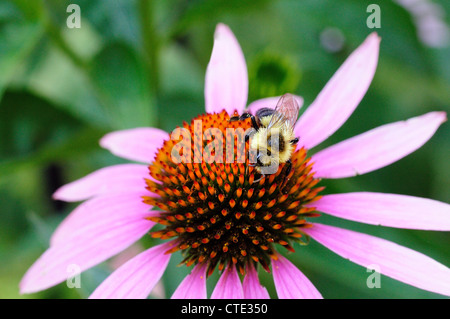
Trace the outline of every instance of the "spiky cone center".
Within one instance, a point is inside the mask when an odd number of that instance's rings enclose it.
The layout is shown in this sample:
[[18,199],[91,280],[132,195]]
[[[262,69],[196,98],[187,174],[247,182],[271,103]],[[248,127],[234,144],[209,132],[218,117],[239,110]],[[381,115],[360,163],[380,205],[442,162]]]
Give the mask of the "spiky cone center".
[[[276,173],[263,176],[241,155],[248,154],[248,142],[244,142],[245,152],[240,152],[238,143],[234,139],[227,139],[232,128],[237,137],[251,127],[251,120],[229,122],[230,116],[223,110],[221,113],[200,115],[189,124],[185,122],[182,127],[191,133],[192,138],[187,145],[191,148],[180,153],[183,161],[173,159],[172,150],[181,140],[166,140],[158,151],[154,161],[149,167],[151,178],[146,179],[147,188],[153,195],[144,196],[144,202],[162,210],[160,214],[149,219],[164,226],[163,229],[153,232],[151,237],[163,239],[175,239],[176,245],[167,254],[181,250],[185,257],[183,261],[188,266],[199,263],[208,263],[207,275],[211,274],[218,265],[219,271],[232,262],[244,275],[247,263],[258,263],[269,272],[272,258],[277,258],[275,246],[279,245],[293,252],[292,242],[307,243],[308,237],[302,232],[302,228],[312,226],[306,219],[318,215],[310,204],[321,197],[317,194],[324,188],[316,186],[320,180],[314,177],[313,166],[304,148],[297,149],[291,156],[291,169],[286,163],[280,164]],[[211,128],[218,129],[222,134],[222,140],[199,137]],[[211,146],[220,144],[224,145],[222,161],[217,155]],[[233,162],[226,161],[225,146],[234,150]]]

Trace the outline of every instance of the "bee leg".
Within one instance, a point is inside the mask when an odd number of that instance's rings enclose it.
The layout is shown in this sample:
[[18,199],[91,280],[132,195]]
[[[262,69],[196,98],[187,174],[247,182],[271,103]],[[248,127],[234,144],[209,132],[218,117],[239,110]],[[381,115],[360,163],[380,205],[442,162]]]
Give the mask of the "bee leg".
[[246,133],[245,138],[245,142],[247,142],[251,136],[255,134],[257,131],[253,128],[251,129],[250,130],[250,131]]
[[251,117],[252,125],[255,129],[259,129],[259,126],[256,120],[255,116],[249,113],[244,113],[240,116],[231,117],[229,121],[231,122],[241,120],[241,121],[246,119]]
[[248,113],[244,113],[241,117],[241,118],[245,119],[249,117],[250,117],[250,120],[251,118],[253,128],[257,130],[259,129],[259,126],[254,115]]
[[253,181],[255,182],[252,183],[257,183],[258,182],[262,179],[265,178],[265,175],[261,173],[261,175],[259,179]]
[[286,172],[284,176],[283,183],[280,185],[284,185],[288,180],[287,179],[287,177],[290,173],[292,169],[292,163],[290,159],[286,162]]
[[289,175],[292,169],[292,163],[290,159],[285,163],[287,163],[286,174],[287,175]]
[[295,138],[291,140],[290,139],[290,144],[292,144],[293,145],[298,143],[299,139],[298,137],[296,138]]

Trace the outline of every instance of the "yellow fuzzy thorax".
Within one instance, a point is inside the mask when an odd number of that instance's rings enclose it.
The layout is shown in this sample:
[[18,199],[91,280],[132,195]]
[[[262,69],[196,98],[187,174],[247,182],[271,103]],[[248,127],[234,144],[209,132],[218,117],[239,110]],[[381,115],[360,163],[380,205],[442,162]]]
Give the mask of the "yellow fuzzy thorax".
[[[261,126],[256,133],[252,136],[250,144],[250,148],[254,150],[267,150],[271,152],[271,156],[268,156],[267,161],[262,161],[267,163],[272,162],[278,162],[279,164],[286,163],[290,159],[292,154],[296,147],[289,142],[295,137],[292,127],[291,127],[286,123],[281,123],[273,125],[269,130],[267,127],[272,116],[267,116],[260,119]],[[273,135],[278,135],[283,141],[284,148],[277,151],[271,148],[268,144],[268,139]]]

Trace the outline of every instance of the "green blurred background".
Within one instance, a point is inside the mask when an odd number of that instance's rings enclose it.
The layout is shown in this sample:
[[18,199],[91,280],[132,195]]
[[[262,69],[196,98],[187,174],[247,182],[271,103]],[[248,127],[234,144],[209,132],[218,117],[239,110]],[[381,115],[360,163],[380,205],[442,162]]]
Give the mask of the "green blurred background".
[[[53,201],[50,196],[56,188],[102,167],[124,162],[99,147],[98,140],[104,134],[114,130],[143,126],[155,126],[170,131],[184,120],[189,120],[204,110],[204,75],[212,49],[214,28],[219,21],[228,24],[241,44],[249,70],[249,100],[290,92],[303,96],[307,107],[350,53],[374,30],[382,37],[378,69],[369,91],[348,122],[321,147],[326,146],[386,123],[402,120],[434,110],[449,110],[450,92],[449,1],[417,1],[421,6],[410,7],[409,1],[336,1],[314,0],[305,1],[203,0],[190,1],[182,0],[157,1],[135,0],[9,1],[1,0],[0,8],[0,298],[86,298],[110,272],[112,263],[107,262],[83,273],[81,289],[70,289],[64,284],[33,295],[18,295],[18,284],[25,271],[48,246],[48,238],[57,225],[76,205]],[[450,125],[446,122],[425,146],[411,155],[383,169],[361,176],[335,181],[326,181],[326,192],[370,191],[399,193],[450,201]],[[380,289],[367,289],[366,280],[370,273],[313,242],[289,256],[327,298],[441,298],[441,296],[412,287],[383,276]],[[321,221],[385,238],[419,251],[450,266],[449,233],[394,229],[359,224],[324,216]],[[168,298],[189,269],[176,266],[180,259],[178,255],[172,260],[160,286]],[[66,25],[67,7],[72,2],[81,7],[81,28],[69,29]],[[368,29],[366,23],[369,3],[378,4],[381,10],[381,29]],[[275,298],[272,276],[261,273],[261,279]],[[145,237],[131,254],[150,245]],[[211,294],[216,276],[207,283]]]

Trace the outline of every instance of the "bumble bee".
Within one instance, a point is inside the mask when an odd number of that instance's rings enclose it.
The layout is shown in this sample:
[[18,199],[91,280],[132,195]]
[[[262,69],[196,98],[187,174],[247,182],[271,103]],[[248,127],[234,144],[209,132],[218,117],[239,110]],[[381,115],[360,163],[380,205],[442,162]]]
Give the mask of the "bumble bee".
[[284,163],[288,163],[286,176],[290,172],[291,166],[290,158],[299,140],[294,134],[293,130],[298,117],[299,110],[299,106],[294,96],[287,93],[280,98],[275,109],[267,108],[263,108],[257,111],[255,115],[245,113],[240,116],[231,117],[230,121],[245,120],[243,119],[251,118],[253,128],[246,134],[246,140],[250,138],[250,151],[253,151],[256,156],[256,163],[253,164],[258,172],[263,175],[276,173],[280,164]]

